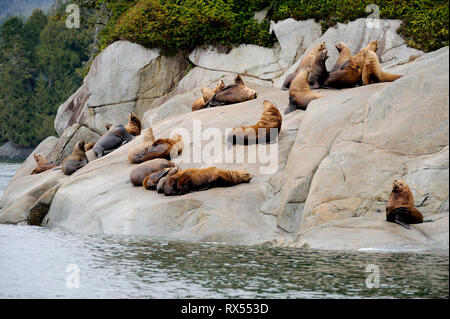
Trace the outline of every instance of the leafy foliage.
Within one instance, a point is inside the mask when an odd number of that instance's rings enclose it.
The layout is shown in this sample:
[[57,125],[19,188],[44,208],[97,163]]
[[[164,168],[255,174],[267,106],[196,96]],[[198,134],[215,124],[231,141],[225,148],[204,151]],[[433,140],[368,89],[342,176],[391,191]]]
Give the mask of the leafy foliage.
[[[148,47],[159,47],[166,53],[173,53],[179,50],[191,50],[197,46],[210,44],[230,46],[242,43],[272,46],[274,39],[268,32],[270,19],[276,21],[290,17],[300,21],[312,18],[321,23],[324,30],[338,22],[346,22],[370,15],[366,10],[367,6],[374,3],[379,6],[381,18],[402,19],[404,23],[399,31],[410,46],[426,51],[432,51],[448,44],[448,26],[449,14],[448,1],[417,0],[413,1],[399,0],[318,0],[314,1],[302,0],[250,0],[246,1],[236,0],[102,0],[79,0],[94,6],[105,6],[110,12],[111,18],[103,32],[101,44],[102,49],[117,39],[125,39],[136,42]],[[254,12],[269,7],[268,17],[260,24],[253,18]]]
[[54,10],[50,16],[45,15],[41,10],[35,10],[25,23],[19,17],[13,16],[5,20],[1,27],[0,36],[0,145],[8,141],[24,147],[34,147],[47,136],[55,134],[53,124],[58,106],[68,98],[82,83],[81,71],[84,67],[83,62],[89,60],[89,51],[92,40],[92,28],[69,29],[65,27],[64,6]]

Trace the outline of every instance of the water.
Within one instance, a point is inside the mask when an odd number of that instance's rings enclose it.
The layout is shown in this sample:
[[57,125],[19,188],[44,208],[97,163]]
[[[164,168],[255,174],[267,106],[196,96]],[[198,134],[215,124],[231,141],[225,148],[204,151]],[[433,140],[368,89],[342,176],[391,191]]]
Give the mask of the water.
[[[0,225],[0,298],[250,298],[449,298],[449,255],[430,254],[352,253],[273,248],[264,246],[233,246],[213,244],[197,244],[124,236],[74,234],[61,229],[52,229],[30,226]],[[366,279],[369,274],[364,271],[369,264],[378,265],[380,275],[379,288],[366,288]],[[5,167],[0,163],[0,185],[5,185]]]
[[5,190],[14,174],[17,170],[20,167],[21,163],[4,163],[0,162],[0,199],[2,195],[4,190]]

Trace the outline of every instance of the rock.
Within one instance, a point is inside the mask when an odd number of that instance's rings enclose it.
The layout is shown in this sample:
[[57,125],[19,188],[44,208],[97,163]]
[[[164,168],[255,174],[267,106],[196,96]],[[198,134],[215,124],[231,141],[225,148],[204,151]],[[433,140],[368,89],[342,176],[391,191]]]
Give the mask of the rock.
[[279,56],[279,58],[285,61],[287,65],[292,65],[298,57],[305,53],[306,48],[310,47],[310,45],[322,35],[321,26],[312,19],[304,21],[297,21],[291,18],[290,18],[276,22],[271,21],[270,32],[274,32],[277,39],[280,45],[281,49]]
[[[100,133],[104,130],[103,126],[105,121],[110,120],[110,118],[100,120],[101,115],[111,111],[111,109],[120,109],[116,113],[115,122],[112,124],[126,122],[128,114],[124,115],[130,108],[130,104],[135,106],[140,83],[139,71],[155,59],[159,57],[159,50],[155,49],[147,49],[142,46],[126,41],[117,41],[109,46],[95,58],[88,74],[84,80],[83,85],[63,104],[59,107],[55,122],[55,128],[60,136],[67,127],[76,123],[85,124],[95,131]],[[108,107],[107,111],[101,109],[104,107]]]
[[413,252],[436,251],[441,250],[448,251],[449,243],[449,213],[444,213],[433,215],[433,222],[411,225],[411,229],[408,230],[394,223],[390,223],[382,220],[373,219],[365,217],[349,218],[343,220],[335,221],[302,231],[294,242],[284,242],[279,243],[275,241],[275,246],[307,247],[311,249],[346,250],[372,252]]
[[[401,20],[392,20],[380,19],[378,26],[375,24],[373,28],[370,28],[372,20],[367,24],[367,20],[363,18],[345,24],[339,23],[334,27],[329,28],[323,35],[311,43],[304,52],[308,52],[314,45],[321,42],[325,42],[328,52],[329,57],[326,62],[327,69],[330,70],[334,65],[338,57],[338,52],[333,45],[338,42],[344,42],[350,49],[353,55],[367,45],[370,41],[378,40],[378,48],[377,53],[384,68],[395,64],[407,62],[411,57],[423,56],[423,52],[406,46],[405,42],[396,32],[401,23]],[[274,79],[274,86],[281,88],[285,78],[297,68],[304,55],[303,53],[296,61],[285,73],[277,79]]]
[[46,215],[49,209],[54,196],[56,192],[59,188],[61,184],[58,184],[50,189],[46,192],[31,206],[28,220],[31,225],[35,225],[39,226]]
[[33,148],[23,148],[19,147],[13,143],[12,142],[8,142],[0,146],[0,159],[15,160],[23,160],[27,158],[33,150]]
[[149,64],[139,71],[140,83],[137,98],[135,112],[141,119],[154,100],[165,95],[175,88],[179,82],[184,76],[188,66],[188,60],[180,53],[172,57],[161,56],[149,63]]

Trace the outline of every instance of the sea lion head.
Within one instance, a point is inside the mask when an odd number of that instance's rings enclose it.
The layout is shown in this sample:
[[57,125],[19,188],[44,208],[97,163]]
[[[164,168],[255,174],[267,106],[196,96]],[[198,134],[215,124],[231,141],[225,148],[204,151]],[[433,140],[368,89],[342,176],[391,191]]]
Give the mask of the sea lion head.
[[112,126],[112,124],[108,123],[106,124],[105,125],[105,126],[107,132]]
[[40,155],[34,154],[34,158],[36,162],[40,162],[38,161],[43,157]]
[[85,152],[85,142],[83,138],[82,140],[78,141],[75,146],[74,149],[74,153],[77,152]]
[[320,42],[322,43],[319,43],[314,46],[313,47],[310,52],[310,53],[317,54],[321,51],[325,49],[326,49],[326,47],[325,42]]
[[328,57],[327,52],[328,54],[328,50],[326,48],[322,50],[321,50],[318,56],[320,60],[325,61]]
[[225,84],[223,80],[222,80],[215,86],[214,91],[216,93],[225,88]]
[[338,42],[340,43],[336,43],[335,46],[339,53],[340,53],[345,46],[346,45],[342,42]]
[[247,87],[246,87],[243,89],[243,93],[247,100],[256,99],[257,97],[257,93],[256,91],[251,89]]
[[158,193],[163,193],[167,195],[176,195],[177,193],[177,178],[172,178],[172,175],[176,174],[179,170],[180,169],[176,166],[171,168],[165,169],[164,173],[161,175],[156,188]]
[[132,112],[131,112],[129,116],[129,121],[126,127],[127,131],[131,134],[135,136],[140,135],[142,126],[141,127],[141,122],[137,116],[137,115]]
[[155,140],[152,128],[149,128],[146,132],[143,138],[144,138],[144,142],[151,142],[155,141]]
[[85,151],[87,151],[93,148],[95,144],[96,143],[86,142],[84,147]]
[[405,181],[399,179],[395,179],[393,182],[392,192],[397,193],[399,193],[410,190],[409,189],[409,188]]
[[245,85],[243,80],[240,75],[241,74],[237,74],[234,80],[234,83],[237,84]]

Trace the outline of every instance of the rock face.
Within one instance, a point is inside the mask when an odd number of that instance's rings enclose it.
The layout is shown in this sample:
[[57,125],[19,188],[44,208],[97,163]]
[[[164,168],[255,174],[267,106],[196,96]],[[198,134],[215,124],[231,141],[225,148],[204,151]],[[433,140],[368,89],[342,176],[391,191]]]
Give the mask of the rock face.
[[63,104],[59,107],[55,122],[55,129],[61,136],[66,128],[76,123],[84,124],[96,132],[101,133],[105,131],[104,124],[114,120],[114,124],[125,123],[130,112],[134,110],[140,83],[139,71],[159,56],[159,51],[155,49],[150,50],[136,44],[126,41],[117,41],[108,47],[96,57],[82,86]]
[[[24,220],[52,227],[64,227],[75,232],[125,234],[182,240],[248,244],[270,243],[279,246],[306,247],[324,249],[383,250],[396,251],[430,249],[448,249],[449,155],[448,123],[449,117],[449,47],[427,54],[405,47],[395,33],[398,21],[383,21],[380,30],[368,29],[364,18],[329,30],[322,36],[312,21],[284,21],[271,25],[280,42],[273,48],[267,50],[243,45],[225,54],[212,48],[195,50],[189,57],[196,66],[180,80],[168,81],[180,77],[161,74],[167,65],[172,65],[170,74],[180,74],[185,66],[181,56],[168,59],[147,52],[140,68],[134,68],[138,84],[133,89],[134,102],[121,99],[120,106],[144,112],[143,120],[144,128],[151,127],[156,138],[167,138],[176,132],[183,135],[184,145],[182,156],[174,159],[181,168],[215,166],[219,168],[247,170],[255,176],[250,183],[227,188],[216,188],[180,196],[169,197],[131,185],[128,178],[133,166],[127,159],[129,149],[142,141],[142,135],[106,156],[91,162],[71,176],[65,176],[57,169],[33,176],[29,175],[35,164],[28,159],[17,173],[0,201],[0,223],[16,223]],[[373,39],[380,40],[380,53],[385,71],[404,75],[399,80],[342,90],[319,90],[324,97],[310,103],[306,111],[299,110],[283,116],[282,128],[276,143],[259,146],[252,163],[252,146],[226,147],[225,140],[229,128],[251,125],[259,120],[265,98],[275,104],[282,114],[288,103],[288,92],[275,87],[283,74],[312,45],[319,41],[325,41],[331,53],[333,42],[344,41],[355,51]],[[64,119],[78,112],[78,108],[62,110],[57,120],[62,130],[60,139],[52,138],[41,143],[39,151],[55,160],[63,159],[79,138],[90,135],[93,139],[97,138],[101,121],[114,120],[122,116],[114,104],[97,107],[105,111],[73,122]],[[198,96],[201,85],[211,86],[221,79],[232,84],[234,72],[247,72],[243,78],[247,85],[258,92],[258,99],[232,105],[190,112],[191,103]],[[432,222],[413,226],[410,231],[385,220],[385,208],[394,178],[405,179],[414,195],[416,207]],[[94,109],[87,102],[96,91],[86,94],[86,79],[83,87],[61,107],[70,104],[83,107],[79,114]],[[310,34],[300,31],[305,24],[316,30]],[[92,80],[102,70],[98,66],[91,69]],[[417,54],[423,55],[411,62],[405,62]],[[217,139],[218,150],[213,147],[213,137]],[[122,52],[123,41],[114,50]],[[246,53],[259,56],[251,60]],[[106,52],[112,57],[119,52]],[[233,60],[241,55],[245,59]]]

